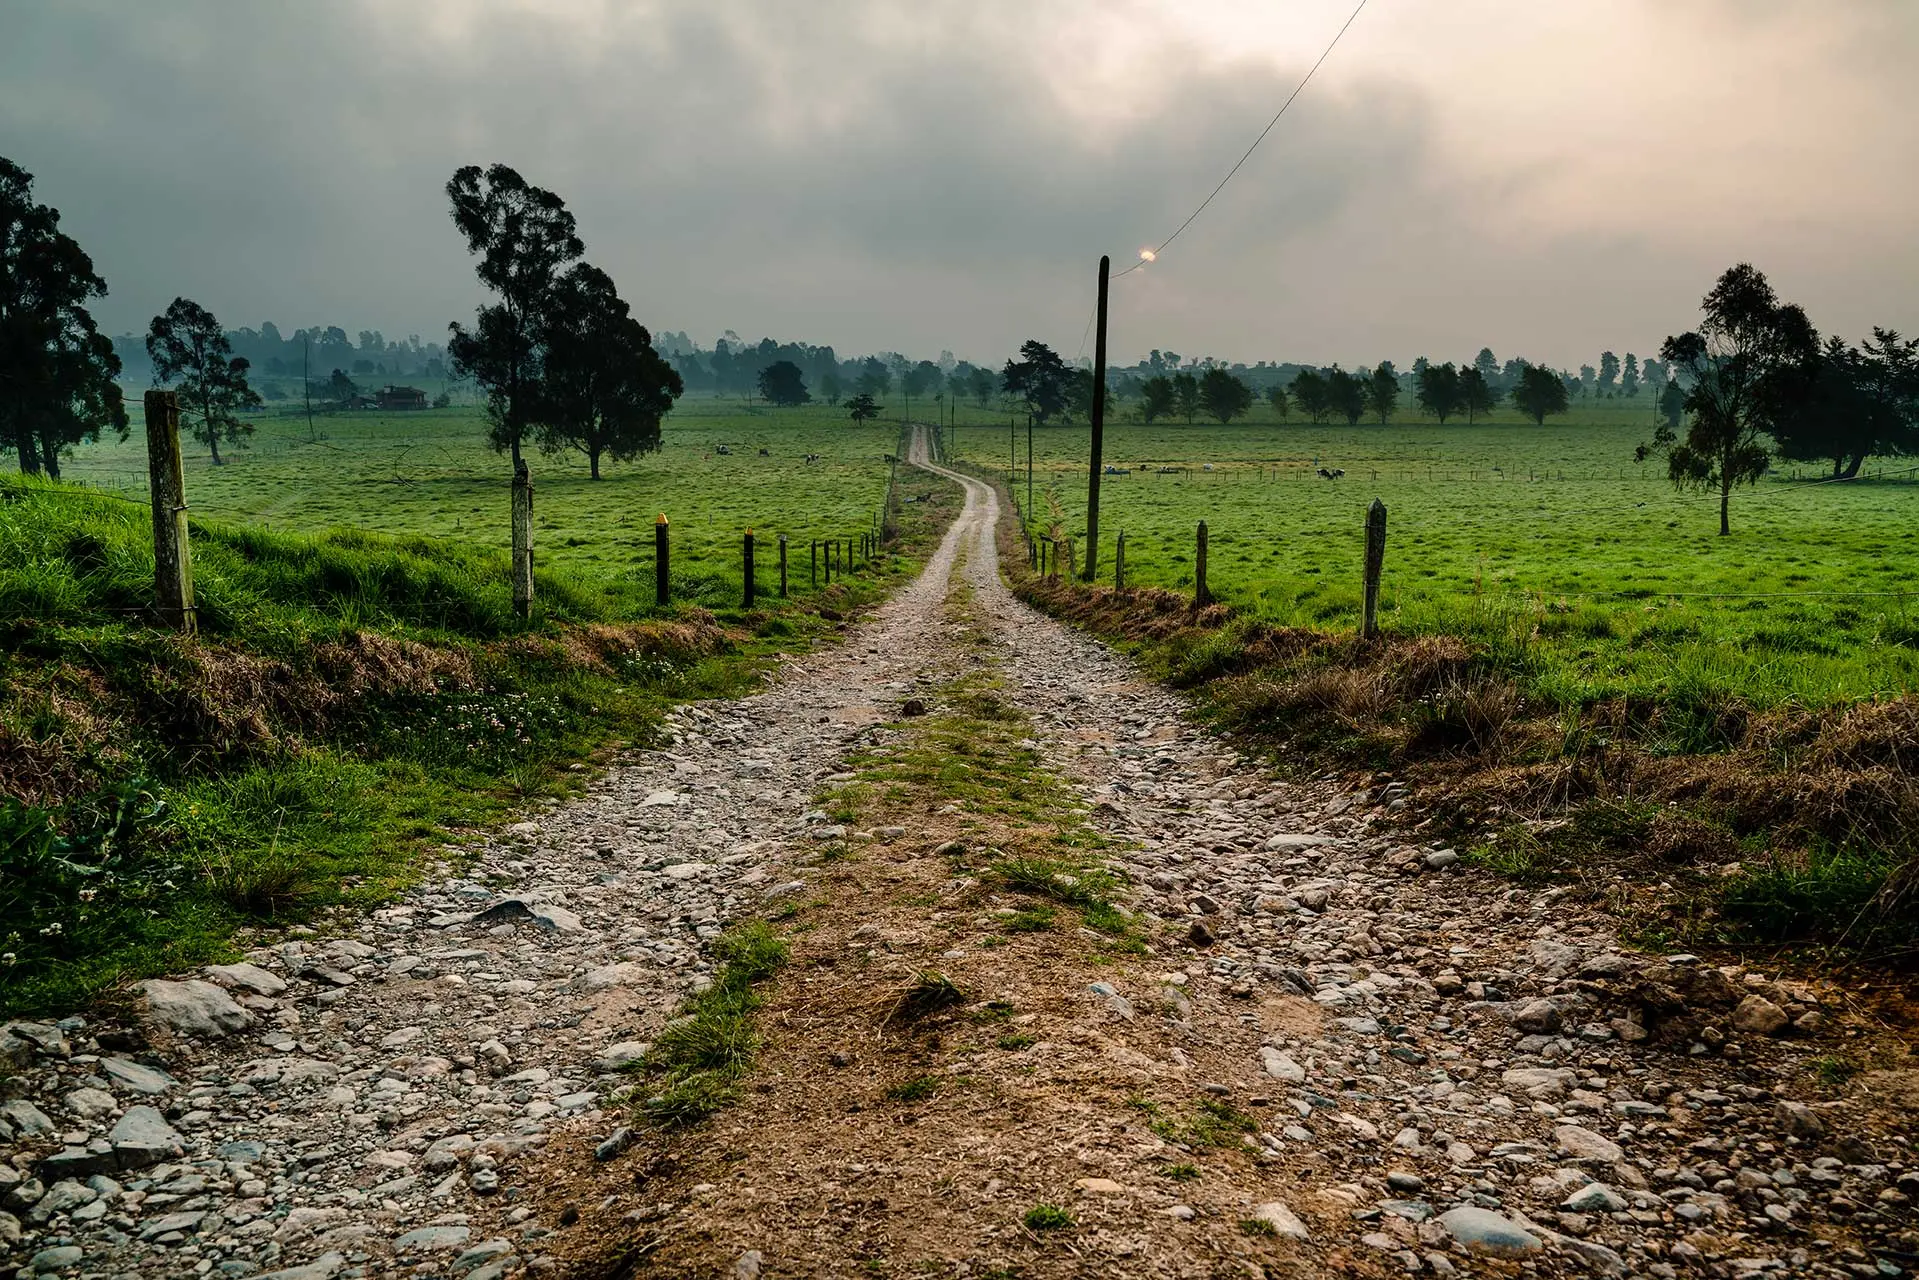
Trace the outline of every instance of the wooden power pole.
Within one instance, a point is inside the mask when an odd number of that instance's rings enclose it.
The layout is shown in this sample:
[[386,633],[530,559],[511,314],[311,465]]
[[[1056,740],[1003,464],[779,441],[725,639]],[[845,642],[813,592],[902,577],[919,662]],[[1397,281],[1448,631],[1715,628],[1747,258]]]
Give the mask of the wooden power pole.
[[1091,433],[1086,552],[1083,581],[1093,582],[1096,572],[1104,416],[1106,392],[1108,292],[1110,257],[1102,254],[1098,270],[1094,372],[1091,411]]
[[197,632],[190,555],[177,396],[171,390],[148,390],[143,398],[148,448],[155,558],[156,604],[163,623],[189,635]]
[[512,559],[511,568],[513,607],[516,615],[523,619],[529,617],[534,596],[532,534],[533,486],[525,459],[516,459],[512,493]]

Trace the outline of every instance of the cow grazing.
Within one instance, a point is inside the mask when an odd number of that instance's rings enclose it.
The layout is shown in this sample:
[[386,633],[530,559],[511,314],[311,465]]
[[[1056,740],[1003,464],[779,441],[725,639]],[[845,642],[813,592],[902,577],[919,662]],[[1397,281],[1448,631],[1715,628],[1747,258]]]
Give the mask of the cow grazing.
[[1330,480],[1343,477],[1345,473],[1344,469],[1329,469],[1321,467],[1317,470],[1317,474],[1322,478]]

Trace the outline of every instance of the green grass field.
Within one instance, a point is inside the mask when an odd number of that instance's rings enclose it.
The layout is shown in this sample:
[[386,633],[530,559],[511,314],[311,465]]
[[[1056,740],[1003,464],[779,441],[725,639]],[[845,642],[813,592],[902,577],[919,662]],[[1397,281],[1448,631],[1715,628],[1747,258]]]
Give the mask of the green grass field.
[[[868,532],[882,502],[900,431],[897,421],[854,426],[840,410],[817,408],[783,411],[729,400],[693,399],[668,417],[663,451],[626,463],[603,461],[603,479],[594,483],[580,454],[528,454],[535,485],[535,562],[609,591],[652,587],[655,519],[663,512],[672,524],[674,568],[684,597],[715,606],[737,599],[743,533],[755,530],[762,585],[776,560],[776,536],[787,534],[795,587],[803,585],[808,542]],[[261,417],[247,449],[226,451],[233,461],[215,469],[200,446],[188,444],[187,493],[195,518],[303,532],[340,528],[454,539],[482,548],[508,546],[510,463],[487,447],[478,410],[457,408],[409,413],[344,413],[317,416],[315,440],[298,414]],[[85,448],[64,467],[65,478],[145,499],[145,447],[137,410],[129,441]]]
[[[1836,486],[1786,472],[1734,495],[1731,538],[1718,538],[1715,497],[1674,491],[1658,463],[1634,464],[1633,447],[1651,435],[1643,411],[1606,405],[1578,420],[1526,425],[1118,425],[1107,429],[1104,460],[1132,474],[1103,477],[1100,570],[1110,582],[1115,535],[1126,532],[1129,582],[1191,590],[1196,523],[1209,522],[1209,586],[1216,597],[1285,624],[1352,629],[1359,619],[1364,511],[1375,496],[1390,509],[1381,609],[1383,626],[1405,632],[1450,632],[1493,642],[1529,673],[1531,690],[1571,706],[1621,694],[1671,695],[1676,689],[1735,695],[1756,706],[1833,704],[1910,691],[1919,672],[1919,563],[1912,551],[1919,520],[1919,479],[1909,473]],[[1089,432],[1079,427],[1034,432],[1035,504],[1039,518],[1084,539]],[[1000,426],[959,428],[959,459],[1005,472],[1010,433]],[[1023,469],[1026,445],[1023,425],[1011,440]],[[1339,480],[1319,479],[1316,467],[1345,469]]]

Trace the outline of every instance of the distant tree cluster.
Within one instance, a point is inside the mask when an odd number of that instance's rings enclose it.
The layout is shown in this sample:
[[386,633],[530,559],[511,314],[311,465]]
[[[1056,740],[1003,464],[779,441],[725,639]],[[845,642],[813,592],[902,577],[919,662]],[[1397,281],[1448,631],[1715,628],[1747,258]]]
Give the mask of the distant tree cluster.
[[470,377],[485,391],[490,441],[519,467],[524,443],[535,438],[545,452],[576,449],[588,457],[592,479],[599,479],[602,456],[624,461],[661,448],[661,421],[683,391],[682,377],[652,345],[651,337],[603,271],[579,260],[585,252],[572,215],[557,195],[529,183],[510,167],[461,167],[447,185],[453,221],[477,259],[476,274],[497,300],[479,308],[472,328],[451,324],[448,349],[456,376]]

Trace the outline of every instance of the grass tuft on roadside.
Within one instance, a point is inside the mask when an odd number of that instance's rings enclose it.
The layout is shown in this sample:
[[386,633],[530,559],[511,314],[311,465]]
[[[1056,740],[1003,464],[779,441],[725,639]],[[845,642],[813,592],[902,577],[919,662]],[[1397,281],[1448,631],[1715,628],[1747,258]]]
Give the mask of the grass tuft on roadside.
[[737,1099],[738,1083],[750,1068],[760,1042],[753,1019],[763,1000],[756,988],[774,976],[788,961],[788,947],[765,921],[752,921],[727,932],[713,947],[719,968],[711,985],[688,1000],[633,1069],[647,1080],[649,1091],[634,1104],[636,1115],[659,1128],[681,1128],[696,1124]]

